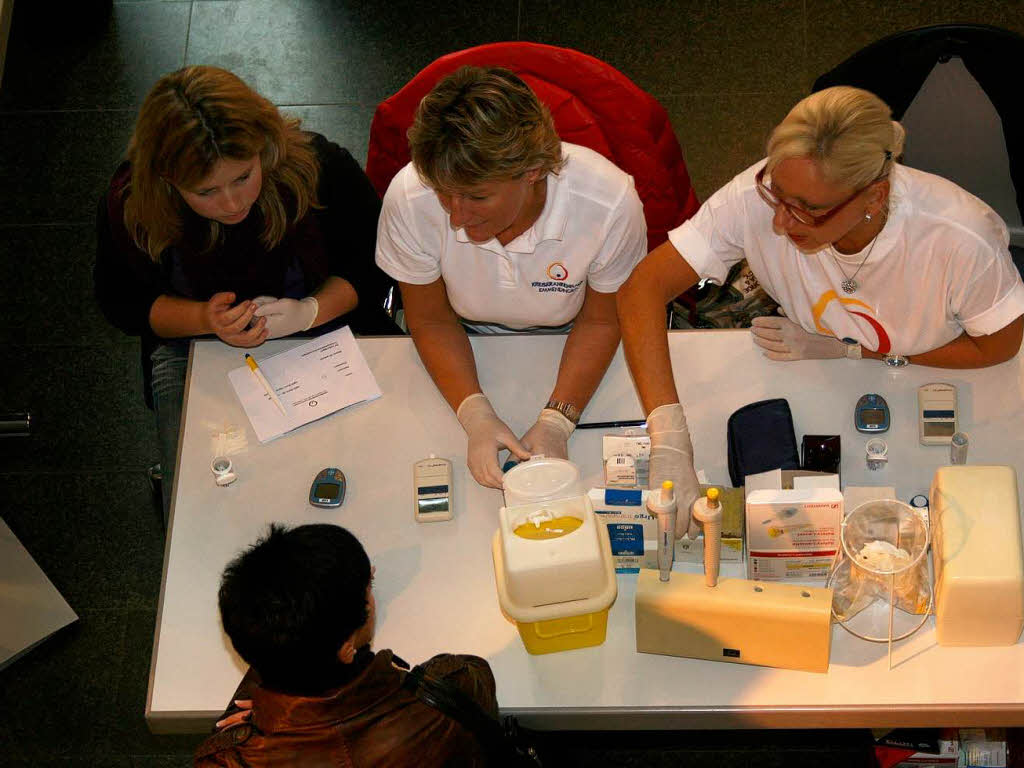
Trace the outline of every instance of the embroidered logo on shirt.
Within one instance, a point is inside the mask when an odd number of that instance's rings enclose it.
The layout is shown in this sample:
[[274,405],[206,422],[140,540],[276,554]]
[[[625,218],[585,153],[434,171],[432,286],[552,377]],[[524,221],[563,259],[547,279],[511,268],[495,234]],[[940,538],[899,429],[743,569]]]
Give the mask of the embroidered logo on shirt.
[[863,312],[852,310],[850,306],[860,306],[874,315],[875,310],[864,302],[856,299],[839,297],[835,291],[831,289],[823,292],[819,298],[812,307],[812,313],[816,328],[820,334],[835,336],[834,332],[823,324],[821,319],[828,305],[834,300],[840,301],[848,313],[863,318],[876,332],[878,339],[878,347],[874,350],[880,354],[888,354],[891,350],[891,342],[883,326],[874,318]]
[[568,277],[568,272],[564,265],[560,262],[553,262],[548,267],[546,273],[550,279],[558,281],[565,281]]

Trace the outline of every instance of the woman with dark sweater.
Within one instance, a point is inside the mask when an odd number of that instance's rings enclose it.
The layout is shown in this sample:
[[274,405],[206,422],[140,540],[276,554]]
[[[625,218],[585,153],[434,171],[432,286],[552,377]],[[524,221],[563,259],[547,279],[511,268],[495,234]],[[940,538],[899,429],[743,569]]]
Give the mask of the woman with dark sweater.
[[124,163],[118,168],[98,209],[98,252],[94,276],[97,299],[107,319],[127,333],[143,337],[143,368],[160,435],[165,522],[168,515],[189,343],[195,337],[214,336],[233,346],[250,348],[270,339],[301,333],[319,334],[347,324],[358,334],[399,333],[382,308],[390,282],[372,261],[380,202],[361,168],[348,152],[317,134],[300,131],[298,120],[289,119],[232,73],[212,67],[188,67],[160,78],[142,105]]

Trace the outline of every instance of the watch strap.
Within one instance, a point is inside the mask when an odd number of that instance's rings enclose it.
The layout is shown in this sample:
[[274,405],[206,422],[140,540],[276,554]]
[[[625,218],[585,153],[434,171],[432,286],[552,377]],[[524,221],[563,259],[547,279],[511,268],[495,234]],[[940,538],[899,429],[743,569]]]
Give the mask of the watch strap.
[[574,426],[578,424],[582,414],[581,410],[572,404],[552,398],[547,403],[546,408],[554,410],[560,413],[568,419]]

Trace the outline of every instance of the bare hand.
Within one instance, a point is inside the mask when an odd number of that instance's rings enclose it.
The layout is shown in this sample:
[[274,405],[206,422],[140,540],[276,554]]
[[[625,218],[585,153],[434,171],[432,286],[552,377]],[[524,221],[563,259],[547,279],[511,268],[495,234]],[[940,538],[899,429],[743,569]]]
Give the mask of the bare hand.
[[208,325],[222,341],[236,347],[254,347],[263,343],[267,338],[266,319],[258,318],[253,322],[254,314],[258,305],[251,301],[245,301],[232,306],[236,294],[228,292],[220,292],[211,297],[204,307],[204,317]]
[[234,705],[242,710],[216,722],[215,729],[219,731],[241,723],[246,722],[251,718],[252,712],[252,699],[245,700],[235,700]]

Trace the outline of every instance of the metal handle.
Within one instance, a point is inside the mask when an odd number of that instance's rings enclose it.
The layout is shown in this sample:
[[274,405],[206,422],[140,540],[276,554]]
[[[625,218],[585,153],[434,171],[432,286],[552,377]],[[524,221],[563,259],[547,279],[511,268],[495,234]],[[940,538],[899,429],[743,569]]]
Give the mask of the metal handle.
[[13,412],[11,413],[0,413],[0,438],[5,437],[28,437],[31,433],[31,426],[32,418],[30,412]]

